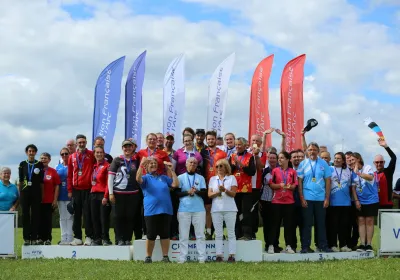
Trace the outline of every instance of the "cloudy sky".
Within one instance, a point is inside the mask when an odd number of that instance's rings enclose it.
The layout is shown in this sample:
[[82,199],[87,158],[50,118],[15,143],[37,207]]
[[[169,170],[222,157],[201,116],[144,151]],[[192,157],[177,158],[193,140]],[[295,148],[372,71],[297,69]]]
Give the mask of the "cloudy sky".
[[[40,151],[54,153],[53,164],[58,160],[57,154],[67,139],[81,132],[91,137],[94,88],[98,75],[107,64],[126,54],[124,75],[126,76],[132,63],[142,51],[147,50],[146,71],[144,87],[144,114],[143,133],[162,131],[162,86],[164,73],[172,59],[184,51],[186,58],[186,104],[184,125],[198,128],[205,127],[208,80],[218,64],[232,52],[236,52],[236,59],[230,84],[226,115],[225,130],[234,132],[239,136],[246,136],[248,131],[249,91],[252,74],[258,62],[273,52],[275,58],[270,84],[270,108],[271,126],[281,127],[279,87],[283,67],[292,58],[303,53],[307,54],[304,89],[305,119],[316,118],[321,124],[306,136],[308,140],[327,145],[330,151],[360,151],[370,165],[375,153],[387,153],[377,145],[376,136],[363,123],[363,119],[369,116],[381,126],[389,144],[396,153],[400,152],[399,110],[400,106],[400,0],[246,0],[127,0],[123,1],[83,0],[2,0],[0,12],[0,119],[1,144],[0,149],[0,166],[11,166],[16,178],[16,165],[25,158],[24,147],[29,143],[36,143]],[[120,111],[111,155],[118,155],[124,134],[124,99],[121,95]],[[278,146],[279,138],[274,135],[273,142]]]

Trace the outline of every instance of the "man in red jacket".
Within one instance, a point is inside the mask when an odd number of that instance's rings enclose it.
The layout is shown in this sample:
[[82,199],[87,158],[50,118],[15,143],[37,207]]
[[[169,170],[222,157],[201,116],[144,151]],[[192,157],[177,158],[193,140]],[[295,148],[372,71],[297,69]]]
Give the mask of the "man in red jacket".
[[68,165],[68,175],[67,179],[68,193],[68,197],[73,199],[74,213],[73,227],[74,235],[74,239],[71,243],[71,245],[82,245],[82,215],[83,213],[85,224],[85,229],[86,239],[84,245],[91,245],[92,241],[93,232],[90,209],[90,196],[93,166],[95,161],[93,152],[85,148],[87,144],[86,136],[79,134],[76,136],[77,150],[69,156]]

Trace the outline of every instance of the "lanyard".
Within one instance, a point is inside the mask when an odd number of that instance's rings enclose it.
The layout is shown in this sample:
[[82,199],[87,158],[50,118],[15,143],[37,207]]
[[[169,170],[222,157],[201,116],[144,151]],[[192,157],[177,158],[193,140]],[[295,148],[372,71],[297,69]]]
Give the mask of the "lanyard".
[[32,176],[34,168],[35,162],[36,164],[35,159],[33,163],[34,164],[29,163],[28,159],[26,162],[27,162],[28,166],[28,181],[31,181]]
[[213,156],[211,156],[211,154],[210,150],[212,151],[211,147],[210,149],[207,149],[208,154],[209,158],[210,167],[213,167],[214,165],[215,158],[214,157],[216,153],[215,152]]
[[97,179],[97,175],[102,167],[103,167],[104,161],[103,159],[103,161],[98,167],[94,169],[93,174],[93,180]]
[[189,152],[185,151],[186,157],[187,160],[189,158],[193,156],[191,155],[195,156],[195,154],[192,150],[192,152]]
[[341,168],[340,177],[337,171],[336,167],[335,166],[335,171],[339,181],[339,185],[341,182],[343,168]]
[[227,147],[227,158],[231,158],[229,157],[233,154],[234,150],[235,147],[234,147],[230,149]]
[[147,148],[147,153],[148,157],[151,157],[152,156],[156,153],[157,149],[157,148],[154,149],[154,153],[153,151],[152,154],[149,148]]
[[318,160],[318,158],[317,158],[315,163],[314,165],[314,169],[313,167],[311,159],[309,161],[311,168],[313,177],[311,178],[316,178],[315,176],[316,168]]
[[[243,154],[240,159],[238,155],[238,159],[244,166],[243,161],[245,160],[245,156],[247,152],[245,150]],[[237,166],[237,167],[239,170],[241,169]]]
[[78,166],[79,170],[82,170],[84,163],[85,156],[85,152],[83,152],[82,155],[82,161],[79,160],[79,156],[77,152],[76,155],[76,159]]
[[196,175],[194,172],[193,177],[193,183],[190,182],[189,172],[188,174],[187,172],[187,176],[190,189],[191,188],[194,186],[195,180],[195,175]]
[[282,168],[280,168],[281,175],[283,180],[285,186],[287,184],[288,168],[283,172]]
[[[218,179],[218,186],[221,186],[221,183],[218,177],[217,181]],[[225,183],[226,179],[225,177],[222,183],[222,186],[224,186],[224,181]]]
[[128,173],[130,173],[131,169],[131,160],[132,162],[131,157],[128,162],[124,157],[124,159],[125,165]]

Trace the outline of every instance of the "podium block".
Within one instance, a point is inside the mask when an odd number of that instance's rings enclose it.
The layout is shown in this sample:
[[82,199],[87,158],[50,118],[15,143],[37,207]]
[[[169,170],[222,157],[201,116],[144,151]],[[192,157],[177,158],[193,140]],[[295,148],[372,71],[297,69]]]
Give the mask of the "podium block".
[[[259,240],[253,240],[251,241],[236,241],[236,261],[251,262],[262,262],[262,242]],[[146,240],[134,240],[134,246],[133,259],[137,261],[143,261],[146,256]],[[175,262],[179,261],[180,248],[179,247],[179,241],[172,241],[172,239],[170,243],[169,256],[170,260]],[[216,258],[215,241],[206,241],[206,261],[215,261]],[[187,259],[189,261],[197,261],[198,255],[195,241],[189,241],[189,247]],[[162,255],[160,243],[160,240],[156,240],[152,258],[153,261],[162,261]],[[228,241],[224,241],[224,260],[227,260],[229,255],[228,245]]]
[[302,254],[298,253],[294,254],[279,253],[275,254],[271,254],[263,253],[263,260],[267,262],[287,262],[310,261],[320,261],[329,260],[352,259],[361,259],[374,258],[374,252],[338,252],[336,253],[316,253]]
[[132,246],[63,246],[57,245],[47,246],[41,245],[39,246],[22,246],[22,259],[31,259],[42,258],[51,259],[55,258],[78,259],[90,259],[113,260],[132,260],[132,254],[133,250]]

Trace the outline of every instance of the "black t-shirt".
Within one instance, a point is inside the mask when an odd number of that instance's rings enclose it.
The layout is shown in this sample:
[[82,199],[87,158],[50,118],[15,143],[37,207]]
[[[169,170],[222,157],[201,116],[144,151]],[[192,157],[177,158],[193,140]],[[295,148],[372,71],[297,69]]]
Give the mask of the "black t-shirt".
[[[40,188],[40,186],[43,182],[44,174],[44,167],[42,163],[36,160],[35,160],[33,164],[33,169],[32,167],[32,163],[29,163],[29,170],[32,170],[31,176],[30,181],[29,179],[28,165],[28,161],[26,160],[22,161],[19,165],[19,181],[21,185],[22,190],[26,189],[27,188]],[[33,182],[31,186],[27,185],[29,181]]]
[[[113,187],[113,193],[121,193],[125,194],[134,193],[139,193],[139,185],[136,180],[136,176],[138,164],[137,158],[132,157],[130,164],[130,168],[129,173],[125,162],[125,160],[128,165],[130,163],[123,158],[125,157],[118,157],[113,159],[109,169],[109,173],[115,175]],[[129,174],[129,179],[128,175]]]

